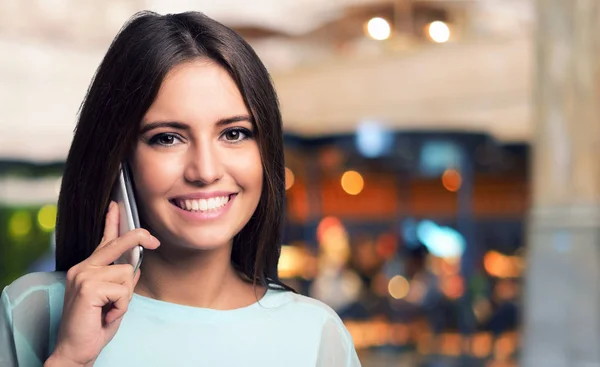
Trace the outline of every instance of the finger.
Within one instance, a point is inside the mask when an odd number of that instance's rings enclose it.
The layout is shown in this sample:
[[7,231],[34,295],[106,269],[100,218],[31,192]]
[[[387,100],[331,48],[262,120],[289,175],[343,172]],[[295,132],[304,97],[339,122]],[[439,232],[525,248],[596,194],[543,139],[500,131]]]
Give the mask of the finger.
[[87,287],[93,287],[93,291],[88,291],[88,294],[93,292],[94,302],[94,307],[111,307],[105,317],[105,321],[108,325],[124,315],[128,308],[129,302],[130,301],[129,290],[126,286],[109,282],[89,282]]
[[108,282],[124,285],[131,289],[133,292],[134,280],[134,266],[127,264],[117,264],[113,265],[100,267],[89,271],[92,274],[87,275],[87,278],[93,281]]
[[121,293],[116,300],[112,302],[112,307],[107,313],[105,319],[106,324],[110,324],[119,319],[123,317],[127,311],[131,298],[128,292],[121,291],[120,292]]
[[112,200],[109,205],[108,211],[105,220],[104,234],[103,235],[100,246],[101,246],[114,239],[118,237],[119,229],[119,207],[117,203]]
[[145,229],[135,229],[135,230],[128,232],[124,235],[108,242],[104,246],[98,247],[86,261],[90,264],[97,266],[104,266],[112,264],[115,261],[124,253],[139,245],[147,249],[156,249],[161,243]]
[[111,282],[87,281],[79,287],[78,294],[81,298],[87,300],[84,302],[94,307],[103,307],[109,304],[118,302],[121,307],[123,306],[122,301],[118,301],[122,298],[128,301],[129,289],[123,285]]

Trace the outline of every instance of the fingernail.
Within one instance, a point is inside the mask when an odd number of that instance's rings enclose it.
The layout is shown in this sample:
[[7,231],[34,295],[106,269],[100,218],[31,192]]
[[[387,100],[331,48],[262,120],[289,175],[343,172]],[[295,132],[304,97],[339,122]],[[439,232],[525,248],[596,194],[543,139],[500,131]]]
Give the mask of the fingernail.
[[157,246],[160,246],[160,242],[156,237],[152,236],[153,240]]

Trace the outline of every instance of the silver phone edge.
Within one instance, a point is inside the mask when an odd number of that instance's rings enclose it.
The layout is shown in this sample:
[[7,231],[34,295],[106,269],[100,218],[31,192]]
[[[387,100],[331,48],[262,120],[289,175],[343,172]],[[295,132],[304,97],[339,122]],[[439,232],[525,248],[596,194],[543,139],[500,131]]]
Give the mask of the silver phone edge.
[[[120,189],[123,199],[123,204],[127,212],[131,214],[127,219],[129,230],[140,228],[138,213],[134,195],[133,194],[133,187],[131,183],[131,178],[128,169],[125,164],[121,164],[119,171],[119,183]],[[138,260],[134,267],[134,276],[137,272],[141,265],[143,257],[143,247],[140,244],[130,251],[138,250]]]

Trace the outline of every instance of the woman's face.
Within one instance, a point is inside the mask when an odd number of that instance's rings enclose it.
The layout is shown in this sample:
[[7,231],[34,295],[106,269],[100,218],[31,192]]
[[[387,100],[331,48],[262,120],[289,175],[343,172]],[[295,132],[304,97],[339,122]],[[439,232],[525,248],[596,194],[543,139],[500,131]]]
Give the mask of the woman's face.
[[254,137],[254,127],[249,112],[235,83],[224,69],[208,61],[195,61],[177,66],[168,73],[162,84],[156,99],[147,112],[141,124],[141,133],[131,161],[138,202],[144,220],[163,243],[194,249],[209,249],[231,244],[231,240],[247,223],[257,207],[261,194],[263,182],[263,174],[258,144]]

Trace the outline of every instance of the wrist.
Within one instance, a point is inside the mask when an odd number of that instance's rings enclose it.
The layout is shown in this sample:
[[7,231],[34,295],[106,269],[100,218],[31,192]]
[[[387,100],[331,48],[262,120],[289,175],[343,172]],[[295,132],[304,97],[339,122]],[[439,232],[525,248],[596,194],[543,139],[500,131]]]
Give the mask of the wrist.
[[44,364],[44,367],[90,367],[94,365],[94,361],[87,363],[83,363],[77,362],[62,355],[56,351],[51,354]]
[[52,354],[46,361],[44,364],[44,367],[56,367],[60,366],[71,367],[80,367],[82,366],[78,364],[63,358],[54,354]]

